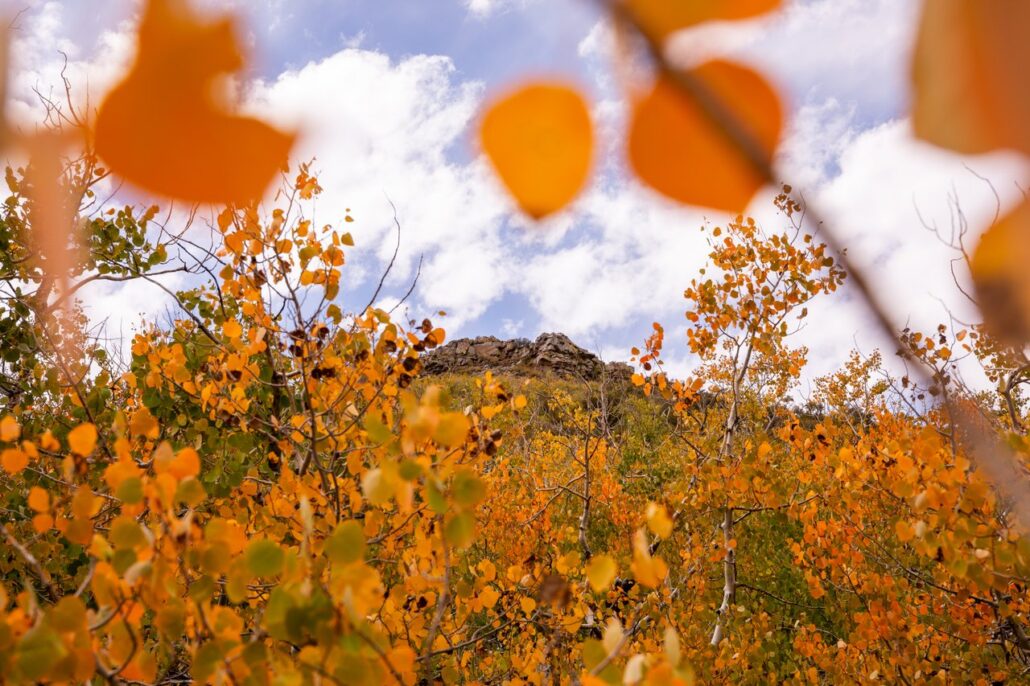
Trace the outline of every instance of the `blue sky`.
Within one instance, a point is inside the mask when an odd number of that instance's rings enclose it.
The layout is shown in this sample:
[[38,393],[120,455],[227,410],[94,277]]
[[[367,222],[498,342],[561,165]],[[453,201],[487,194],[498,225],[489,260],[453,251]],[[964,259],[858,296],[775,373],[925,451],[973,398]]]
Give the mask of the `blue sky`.
[[[624,171],[620,142],[626,97],[614,72],[611,33],[591,0],[197,0],[209,12],[237,12],[255,59],[240,88],[246,110],[304,132],[298,157],[316,156],[325,192],[318,209],[324,222],[340,221],[344,207],[353,208],[356,246],[349,259],[344,301],[359,306],[392,246],[390,199],[397,206],[404,229],[402,253],[387,296],[404,292],[421,254],[426,259],[422,279],[407,314],[416,319],[442,308],[450,313],[442,324],[454,335],[532,336],[555,328],[611,359],[625,358],[658,319],[670,330],[668,361],[680,372],[694,365],[682,343],[682,291],[704,261],[706,248],[697,226],[726,220],[698,209],[672,206],[640,186]],[[942,225],[950,221],[948,194],[955,194],[974,225],[994,212],[993,195],[966,167],[990,178],[1009,205],[1026,179],[1025,164],[1003,155],[963,160],[912,140],[907,123],[907,60],[919,7],[919,0],[787,0],[783,11],[769,18],[679,35],[668,46],[671,57],[686,64],[707,55],[726,55],[758,65],[778,84],[791,116],[779,160],[782,170],[839,226],[858,260],[871,266],[882,287],[905,296],[891,299],[897,318],[932,327],[946,315],[941,301],[964,315],[946,266],[949,254],[918,225],[915,207]],[[538,227],[515,212],[475,147],[474,122],[485,101],[512,84],[541,73],[575,81],[590,93],[603,146],[592,187],[569,210]],[[29,8],[20,20],[14,93],[31,117],[31,86],[56,82],[61,49],[70,55],[72,80],[95,101],[131,60],[132,26],[138,6],[132,0],[62,0],[8,3],[9,9]],[[811,347],[812,375],[835,368],[856,345],[867,353],[880,343],[855,300],[846,293],[817,306],[795,343]],[[91,312],[122,327],[161,306],[157,296],[104,287],[89,295]],[[777,227],[766,192],[757,197],[750,211],[771,229]]]

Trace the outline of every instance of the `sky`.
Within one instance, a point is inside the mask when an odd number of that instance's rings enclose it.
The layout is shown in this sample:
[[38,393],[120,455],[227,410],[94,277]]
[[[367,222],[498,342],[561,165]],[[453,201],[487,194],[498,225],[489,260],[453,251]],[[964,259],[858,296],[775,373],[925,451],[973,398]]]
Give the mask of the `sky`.
[[[302,132],[295,159],[312,159],[325,191],[318,202],[319,223],[338,223],[349,207],[356,246],[349,254],[341,297],[344,306],[361,307],[394,247],[393,206],[403,229],[399,258],[387,284],[385,305],[407,291],[421,256],[423,271],[404,312],[416,321],[444,309],[448,336],[534,337],[543,331],[560,331],[608,360],[625,360],[658,320],[666,326],[667,368],[682,376],[698,363],[686,350],[683,290],[704,264],[708,249],[699,226],[725,223],[727,216],[669,203],[637,182],[625,169],[622,144],[626,105],[611,29],[592,0],[194,0],[204,13],[236,13],[252,61],[238,81],[241,107],[253,115]],[[1030,176],[1025,161],[1005,154],[961,158],[913,139],[908,119],[908,60],[920,9],[918,0],[785,0],[782,12],[752,21],[717,24],[673,37],[669,57],[684,65],[712,56],[727,56],[756,66],[770,77],[785,98],[789,120],[777,162],[789,182],[840,232],[853,259],[868,270],[898,321],[926,329],[948,320],[948,311],[963,320],[976,318],[953,284],[949,250],[921,225],[923,221],[949,231],[959,210],[975,234],[1001,208],[1013,206]],[[601,145],[591,185],[571,207],[539,225],[520,216],[476,146],[476,124],[485,102],[537,76],[568,81],[588,92]],[[139,5],[131,0],[2,0],[8,14],[17,14],[9,115],[30,122],[36,101],[33,91],[57,87],[64,60],[77,97],[95,104],[130,64]],[[812,304],[807,324],[791,342],[810,347],[809,379],[835,369],[855,347],[866,354],[884,345],[860,301],[848,290]],[[156,288],[99,284],[84,294],[91,317],[122,333],[146,317],[156,317],[169,305]],[[771,232],[783,225],[772,210],[772,189],[758,194],[748,211]]]

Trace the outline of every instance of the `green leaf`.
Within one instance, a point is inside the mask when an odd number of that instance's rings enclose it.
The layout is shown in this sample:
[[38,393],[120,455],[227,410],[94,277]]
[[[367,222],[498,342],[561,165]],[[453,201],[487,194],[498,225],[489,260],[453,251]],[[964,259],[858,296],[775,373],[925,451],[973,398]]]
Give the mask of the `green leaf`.
[[459,548],[463,548],[470,544],[474,538],[475,528],[474,518],[470,512],[463,512],[450,519],[445,526],[445,539],[454,546]]
[[285,556],[281,548],[275,543],[267,539],[259,539],[250,543],[245,550],[244,558],[247,569],[256,576],[268,577],[277,575],[283,568]]
[[463,468],[455,474],[452,484],[452,491],[454,499],[458,504],[464,507],[470,507],[481,501],[486,495],[486,485],[472,468]]
[[384,443],[388,441],[392,438],[392,432],[382,421],[378,416],[370,413],[365,417],[364,426],[370,440],[376,443]]
[[53,628],[44,624],[40,624],[27,632],[20,641],[17,650],[17,668],[26,681],[40,681],[56,663],[66,655],[66,648]]
[[328,558],[334,563],[345,564],[353,563],[363,558],[365,547],[365,538],[360,524],[355,519],[341,523],[326,541],[325,552]]

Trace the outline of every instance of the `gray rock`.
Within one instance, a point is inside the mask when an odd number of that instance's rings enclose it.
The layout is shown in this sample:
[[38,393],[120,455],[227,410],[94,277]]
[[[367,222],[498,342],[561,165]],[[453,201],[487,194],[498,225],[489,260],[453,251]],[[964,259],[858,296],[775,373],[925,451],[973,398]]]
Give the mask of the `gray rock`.
[[595,355],[581,348],[562,333],[543,333],[534,342],[527,339],[502,340],[492,336],[485,336],[468,339],[457,339],[427,353],[423,358],[423,374],[428,375],[451,373],[477,374],[487,371],[537,376],[555,375],[560,377],[596,381],[604,377],[626,381],[632,373],[632,367],[620,362],[604,363]]

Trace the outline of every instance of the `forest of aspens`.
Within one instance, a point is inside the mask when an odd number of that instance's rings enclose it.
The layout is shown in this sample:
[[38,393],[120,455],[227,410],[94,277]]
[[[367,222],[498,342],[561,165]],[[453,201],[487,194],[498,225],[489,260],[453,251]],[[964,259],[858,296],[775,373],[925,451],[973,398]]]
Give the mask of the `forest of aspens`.
[[[874,269],[852,261],[836,221],[781,174],[778,152],[790,122],[785,97],[759,67],[721,58],[682,67],[665,48],[670,36],[784,11],[779,0],[598,0],[616,41],[612,80],[625,89],[630,113],[617,137],[595,125],[593,96],[557,75],[524,74],[490,94],[468,132],[526,230],[567,209],[590,185],[600,151],[617,149],[626,172],[659,203],[705,208],[726,219],[670,228],[700,235],[705,267],[681,271],[678,320],[644,326],[622,356],[632,370],[584,378],[506,369],[428,374],[423,363],[451,339],[446,312],[403,309],[378,297],[394,261],[360,293],[347,287],[360,216],[316,217],[315,205],[330,194],[320,162],[295,154],[303,130],[281,129],[254,107],[241,111],[230,82],[257,49],[232,10],[184,0],[147,0],[134,4],[132,57],[113,86],[87,100],[70,79],[37,90],[40,118],[30,123],[9,107],[0,140],[7,166],[0,217],[0,682],[13,684],[232,685],[370,684],[1030,684],[1030,205],[1023,176],[1022,200],[951,238],[953,286],[979,313],[973,322],[946,316],[926,330],[893,317],[906,292],[884,292]],[[924,0],[909,53],[911,135],[928,145],[966,155],[1001,151],[1030,160],[1030,3],[1013,0]],[[96,335],[88,294],[97,282],[153,289],[169,306],[116,337]],[[797,330],[838,325],[819,319],[848,298],[877,349],[840,349],[830,373],[815,372]],[[419,234],[419,216],[397,221],[397,241]],[[18,79],[13,52],[3,67],[11,84]],[[526,8],[546,23],[551,2]],[[915,226],[926,242],[946,240]]]

